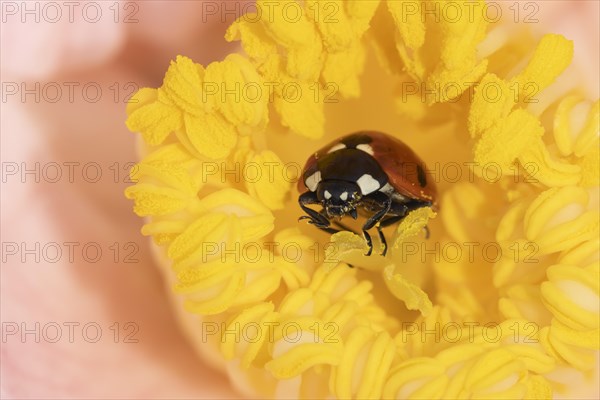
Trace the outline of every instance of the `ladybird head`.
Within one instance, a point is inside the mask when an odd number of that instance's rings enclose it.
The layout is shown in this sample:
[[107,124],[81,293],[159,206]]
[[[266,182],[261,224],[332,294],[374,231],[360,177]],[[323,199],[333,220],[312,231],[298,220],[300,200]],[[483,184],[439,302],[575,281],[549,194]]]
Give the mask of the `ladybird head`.
[[356,207],[362,196],[359,186],[355,183],[346,181],[336,180],[329,180],[327,181],[322,181],[318,184],[316,192],[318,200],[320,201],[328,217],[338,219],[349,213],[355,220],[357,216]]

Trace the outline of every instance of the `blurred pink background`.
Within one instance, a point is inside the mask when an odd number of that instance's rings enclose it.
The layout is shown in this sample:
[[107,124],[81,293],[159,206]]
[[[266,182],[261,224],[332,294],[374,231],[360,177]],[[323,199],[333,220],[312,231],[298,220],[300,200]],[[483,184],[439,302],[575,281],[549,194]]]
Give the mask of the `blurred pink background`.
[[[132,213],[132,204],[123,197],[129,165],[136,160],[134,149],[135,137],[124,126],[126,100],[138,87],[159,87],[170,60],[181,53],[204,65],[238,49],[222,39],[226,28],[241,12],[251,10],[250,2],[176,1],[127,1],[53,2],[22,2],[2,1],[2,85],[1,146],[2,168],[1,216],[2,225],[1,312],[2,325],[1,362],[1,394],[3,398],[226,398],[236,397],[226,379],[197,358],[179,330],[164,294],[165,287],[151,259],[148,243],[138,232],[143,222]],[[564,1],[539,2],[538,24],[531,27],[542,32],[558,32],[575,41],[576,60],[589,77],[591,94],[598,96],[599,7],[597,1]]]

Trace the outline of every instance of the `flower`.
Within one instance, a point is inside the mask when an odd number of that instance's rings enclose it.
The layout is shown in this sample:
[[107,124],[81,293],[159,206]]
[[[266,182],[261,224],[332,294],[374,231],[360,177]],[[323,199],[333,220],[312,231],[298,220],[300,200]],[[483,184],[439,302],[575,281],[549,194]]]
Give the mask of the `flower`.
[[[128,128],[141,133],[146,145],[142,160],[132,173],[139,182],[125,191],[139,215],[149,217],[142,233],[152,236],[171,266],[174,292],[185,297],[184,307],[197,317],[192,336],[210,350],[241,391],[253,396],[319,398],[547,398],[564,390],[563,371],[591,374],[595,370],[599,344],[598,135],[599,102],[592,103],[564,76],[573,56],[574,43],[559,35],[513,37],[505,35],[505,24],[490,24],[483,14],[468,12],[471,7],[485,8],[485,2],[452,2],[456,19],[444,13],[447,2],[361,1],[257,2],[257,11],[241,17],[228,29],[227,40],[240,40],[244,53],[204,67],[181,55],[172,62],[160,89],[142,89],[128,108]],[[286,174],[291,163],[300,163],[324,141],[366,127],[392,133],[410,143],[425,160],[442,193],[439,214],[427,208],[411,213],[393,233],[393,249],[387,257],[364,257],[364,240],[346,231],[329,237],[297,223],[296,192]],[[299,10],[293,21],[277,7]],[[429,241],[419,233],[427,223],[432,228]],[[326,23],[331,9],[336,10],[333,23]],[[340,95],[331,103],[331,86]]]

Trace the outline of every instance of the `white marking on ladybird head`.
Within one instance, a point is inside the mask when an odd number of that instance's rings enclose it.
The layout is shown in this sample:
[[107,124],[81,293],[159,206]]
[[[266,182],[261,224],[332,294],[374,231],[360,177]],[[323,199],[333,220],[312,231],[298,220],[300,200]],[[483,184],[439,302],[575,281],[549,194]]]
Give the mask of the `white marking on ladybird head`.
[[341,200],[346,201],[348,198],[348,192],[344,191],[346,192],[341,193],[340,198]]
[[368,144],[360,144],[356,146],[356,149],[360,150],[369,154],[372,156],[374,156],[374,152],[372,147]]
[[346,147],[347,146],[343,143],[338,143],[329,149],[328,153],[330,153],[334,152],[338,150],[345,149]]
[[333,196],[332,195],[329,191],[325,190],[324,193],[324,194],[325,199],[329,199]]
[[369,174],[365,174],[359,178],[357,182],[358,185],[361,190],[362,194],[363,195],[367,195],[379,189],[380,187],[380,183]]
[[321,180],[321,171],[317,171],[314,173],[305,180],[305,184],[308,189],[312,192],[316,191],[317,186]]

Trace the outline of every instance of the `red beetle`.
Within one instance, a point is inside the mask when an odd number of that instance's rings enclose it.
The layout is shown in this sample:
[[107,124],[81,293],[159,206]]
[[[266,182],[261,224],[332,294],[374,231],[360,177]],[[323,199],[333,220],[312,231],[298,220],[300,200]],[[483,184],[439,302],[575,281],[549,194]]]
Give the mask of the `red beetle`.
[[[381,229],[402,220],[410,211],[423,207],[430,206],[437,210],[437,192],[432,177],[427,173],[423,161],[404,143],[381,132],[365,131],[345,136],[327,145],[310,157],[304,166],[302,178],[298,183],[300,207],[308,214],[301,217],[320,229],[332,234],[341,231],[330,226],[332,222],[344,230],[349,230],[338,221],[347,214],[356,220],[359,210],[368,217],[362,228],[364,237],[369,247],[367,255],[372,254],[372,242],[368,230],[376,227],[383,246],[382,256],[387,253],[387,244]],[[322,205],[322,210],[316,211],[306,206],[313,204]]]

